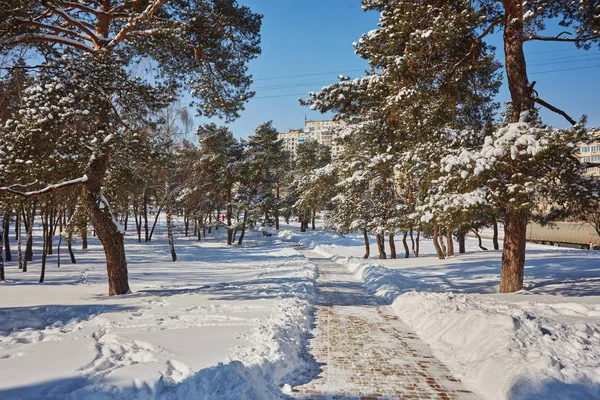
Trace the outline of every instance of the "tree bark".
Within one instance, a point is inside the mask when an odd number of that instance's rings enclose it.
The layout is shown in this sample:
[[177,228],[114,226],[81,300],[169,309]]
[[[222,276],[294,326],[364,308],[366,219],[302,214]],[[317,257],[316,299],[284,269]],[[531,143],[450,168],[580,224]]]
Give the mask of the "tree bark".
[[10,246],[9,227],[10,229],[10,211],[7,209],[4,216],[3,224],[4,230],[3,228],[4,237],[3,242],[4,240],[4,250],[5,258],[4,258],[6,262],[12,261],[12,256]]
[[410,231],[411,247],[413,254],[415,253],[415,241],[413,235],[413,230],[411,227]]
[[433,244],[439,259],[445,259],[445,254],[442,250],[440,246],[439,239],[440,228],[438,224],[434,222],[433,235]]
[[232,220],[232,216],[233,212],[231,202],[231,197],[230,197],[228,202],[226,214],[227,226],[227,245],[229,246],[233,244],[233,235]]
[[500,289],[500,293],[511,293],[522,289],[524,281],[524,270],[528,213],[528,209],[511,210],[507,207],[504,225],[504,237]]
[[124,244],[124,236],[117,225],[114,219],[109,206],[102,194],[102,184],[108,165],[110,154],[106,153],[101,155],[96,155],[89,165],[87,172],[88,180],[84,185],[82,192],[83,204],[101,242],[104,248],[107,266],[109,289],[109,295],[121,295],[129,292],[128,275]]
[[492,216],[493,236],[493,244],[494,250],[499,250],[498,231],[498,224],[497,220],[495,216]]
[[395,242],[394,241],[394,234],[392,233],[390,233],[388,238],[390,249],[390,259],[395,259],[397,258]]
[[420,235],[420,231],[421,230],[417,231],[417,236],[415,240],[415,250],[414,254],[417,259],[419,257],[419,253]]
[[370,255],[370,245],[367,230],[365,229],[362,230],[363,234],[365,247],[365,254],[363,258],[366,259],[368,259]]
[[48,238],[51,234],[51,230],[49,225],[50,215],[51,209],[50,211],[50,207],[47,203],[42,216],[42,224],[44,233],[41,263],[41,270],[40,274],[39,283],[43,283],[45,279],[46,266],[46,262],[48,253],[48,249],[49,243]]
[[457,233],[458,240],[459,246],[459,254],[463,254],[466,253],[465,233],[464,229],[460,228]]
[[478,240],[478,244],[479,248],[485,251],[489,250],[488,249],[482,245],[482,239],[477,230],[476,229],[472,229],[472,231],[475,235]]
[[452,231],[448,226],[446,230],[447,251],[447,256],[449,257],[454,256],[454,247],[452,235]]
[[167,209],[166,214],[167,232],[168,236],[168,240],[170,251],[172,257],[172,261],[175,262],[177,261],[177,257],[174,245],[173,235],[172,222],[172,218],[171,214]]
[[3,250],[4,242],[5,231],[4,228],[4,220],[2,226],[0,226],[0,281],[5,281],[5,275],[4,256],[4,248]]
[[[512,110],[511,122],[519,122],[522,112],[534,109],[534,100],[532,94],[532,89],[529,83],[523,47],[525,37],[523,26],[523,3],[519,0],[505,0],[503,3],[506,17],[503,37],[504,42],[506,73],[511,96]],[[500,288],[500,293],[507,293],[520,290],[523,286],[526,239],[526,230],[528,214],[528,209],[515,210],[506,205],[505,230],[502,259],[502,268]],[[509,173],[513,166],[509,165]]]
[[145,186],[143,193],[143,212],[144,224],[145,242],[149,242],[149,233],[148,214],[148,205],[149,197],[147,192],[147,188]]
[[403,234],[403,244],[405,252],[405,257],[403,258],[409,258],[410,256],[409,248],[407,240],[408,232],[409,231],[404,231]]
[[238,245],[241,245],[243,241],[245,235],[247,220],[248,210],[246,209],[245,208],[243,220],[241,233],[238,241]]
[[151,241],[153,236],[154,231],[161,212],[162,212],[162,205],[158,210],[155,217],[151,230],[149,236],[149,241]]
[[379,256],[380,259],[386,259],[387,257],[385,250],[385,239],[383,234],[377,234],[376,236],[378,248]]
[[[27,272],[27,266],[23,259],[22,244],[22,236],[21,219],[19,216],[17,219],[16,233],[17,231],[18,263],[18,268],[24,271],[21,272]],[[20,211],[17,211],[17,215],[21,215],[23,208],[23,202],[21,202],[20,207]]]
[[315,230],[316,228],[315,222],[316,220],[316,210],[313,210],[312,213],[312,230]]

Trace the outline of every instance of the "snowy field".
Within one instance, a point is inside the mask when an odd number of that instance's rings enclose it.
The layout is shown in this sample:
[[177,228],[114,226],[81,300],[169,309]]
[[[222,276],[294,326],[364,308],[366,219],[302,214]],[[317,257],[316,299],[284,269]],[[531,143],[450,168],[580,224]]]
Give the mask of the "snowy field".
[[[369,261],[361,259],[364,252],[362,234],[340,236],[326,231],[300,233],[297,226],[288,226],[267,239],[259,232],[250,232],[243,247],[226,248],[223,228],[202,242],[176,235],[176,247],[180,261],[171,263],[167,243],[160,229],[154,242],[138,244],[131,232],[126,238],[131,286],[134,294],[108,298],[101,246],[92,238],[89,250],[76,250],[78,264],[70,265],[63,249],[63,267],[56,269],[55,256],[50,256],[45,284],[38,284],[39,262],[31,263],[29,273],[20,273],[11,262],[7,271],[8,282],[0,284],[0,399],[263,399],[286,398],[287,386],[306,382],[315,376],[315,364],[306,355],[306,345],[313,322],[312,318],[317,270],[299,251],[302,247],[312,249],[343,264],[363,280],[370,291],[387,300],[401,319],[413,328],[443,362],[473,390],[487,400],[600,399],[600,253],[528,244],[526,268],[526,288],[517,294],[497,295],[501,254],[497,251],[480,251],[472,239],[467,240],[467,254],[439,261],[429,240],[421,240],[421,258],[378,260],[374,241]],[[403,256],[402,240],[397,240],[398,255]]]
[[179,262],[171,262],[167,243],[160,231],[155,242],[138,244],[132,231],[127,237],[127,253],[133,294],[109,298],[102,250],[95,238],[91,238],[89,250],[76,250],[78,264],[72,266],[63,247],[63,265],[56,269],[55,256],[50,256],[45,284],[38,284],[39,262],[30,263],[28,273],[19,272],[11,262],[6,270],[8,282],[0,284],[0,399],[190,399],[267,399],[281,397],[281,386],[303,380],[301,372],[307,369],[302,358],[306,333],[311,327],[311,301],[314,291],[315,270],[291,244],[250,232],[243,247],[228,248],[224,243],[225,230],[221,229],[199,245],[193,238],[176,237]]
[[[438,260],[431,241],[421,240],[421,258],[379,260],[375,242],[371,241],[371,259],[363,261],[364,247],[362,235],[354,234],[341,237],[331,233],[313,233],[303,236],[291,231],[283,231],[279,236],[296,240],[324,255],[335,259],[363,279],[370,290],[390,302],[398,316],[412,327],[434,350],[436,355],[450,367],[454,374],[487,399],[600,399],[600,252],[594,252],[528,244],[525,274],[525,289],[516,294],[498,295],[501,251],[480,251],[474,238],[467,241],[467,253],[445,260]],[[396,238],[398,257],[405,256],[401,240]],[[484,247],[492,248],[491,241],[484,241]]]

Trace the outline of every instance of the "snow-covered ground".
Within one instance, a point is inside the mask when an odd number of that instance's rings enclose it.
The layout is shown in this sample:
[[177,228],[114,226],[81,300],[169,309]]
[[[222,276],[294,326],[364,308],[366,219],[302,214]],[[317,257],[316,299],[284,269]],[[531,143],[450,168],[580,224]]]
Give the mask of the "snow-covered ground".
[[38,284],[39,262],[30,263],[28,273],[19,272],[12,261],[6,271],[8,281],[0,285],[0,399],[191,399],[270,399],[284,396],[281,389],[284,385],[302,383],[303,373],[311,368],[303,356],[308,332],[312,325],[311,313],[316,269],[289,243],[250,231],[243,246],[226,247],[222,230],[198,244],[193,238],[176,237],[177,250],[180,261],[173,263],[161,230],[153,242],[137,244],[133,232],[126,236],[130,279],[133,294],[109,298],[101,247],[92,237],[88,251],[76,250],[78,264],[71,265],[63,245],[62,268],[56,268],[55,255],[49,258],[45,284]]
[[[375,243],[371,247],[371,259],[363,261],[364,248],[362,234],[353,234],[342,237],[328,232],[309,232],[303,235],[291,230],[280,232],[280,237],[299,242],[345,265],[362,279],[370,290],[390,302],[398,316],[407,323],[433,348],[436,355],[449,366],[454,373],[473,389],[489,400],[519,399],[600,399],[600,253],[528,244],[525,276],[526,288],[517,294],[498,295],[501,255],[499,251],[480,251],[475,240],[468,239],[467,253],[445,260],[438,260],[430,240],[421,240],[421,258],[379,260]],[[396,245],[400,258],[404,255],[401,239],[397,238]],[[485,247],[492,248],[490,241],[484,241]]]

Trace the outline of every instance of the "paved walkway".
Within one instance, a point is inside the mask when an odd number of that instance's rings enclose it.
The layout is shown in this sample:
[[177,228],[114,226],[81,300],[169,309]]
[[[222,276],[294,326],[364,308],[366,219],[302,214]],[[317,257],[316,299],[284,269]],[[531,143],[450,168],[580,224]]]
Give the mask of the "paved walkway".
[[320,268],[319,303],[316,313],[316,328],[313,333],[314,337],[310,342],[310,353],[321,366],[322,371],[317,378],[306,384],[294,388],[294,397],[301,399],[404,399],[477,400],[477,397],[452,376],[447,367],[433,356],[429,347],[396,316],[390,306],[382,304],[378,298],[366,292],[362,284],[353,277],[345,267],[322,257],[315,253],[306,251],[305,255]]

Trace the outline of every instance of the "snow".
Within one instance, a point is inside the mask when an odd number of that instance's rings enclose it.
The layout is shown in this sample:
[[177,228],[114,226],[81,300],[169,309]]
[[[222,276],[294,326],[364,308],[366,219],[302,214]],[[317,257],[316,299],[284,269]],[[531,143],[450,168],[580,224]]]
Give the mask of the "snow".
[[[371,259],[363,261],[364,247],[362,234],[339,236],[332,233],[309,233],[308,237],[283,231],[280,236],[295,240],[344,265],[365,283],[368,289],[391,304],[396,314],[433,348],[435,355],[448,365],[452,372],[478,394],[489,400],[574,399],[600,399],[600,290],[597,285],[600,274],[600,253],[528,244],[525,277],[526,288],[515,294],[498,294],[501,251],[479,251],[475,239],[467,239],[467,253],[445,260],[437,259],[431,240],[420,239],[421,258],[374,260],[378,255],[376,245],[371,237]],[[404,255],[401,243],[396,243],[400,258]],[[485,247],[492,248],[491,243],[484,243]]]
[[[600,399],[600,253],[528,244],[524,290],[514,294],[498,294],[501,251],[479,251],[475,239],[467,239],[467,253],[439,261],[429,239],[420,238],[421,258],[380,260],[372,237],[371,259],[365,259],[362,233],[342,235],[320,230],[301,233],[296,225],[286,226],[271,237],[263,237],[261,232],[248,232],[246,245],[229,247],[224,244],[224,228],[200,242],[176,234],[176,247],[180,261],[171,263],[162,220],[153,243],[137,243],[134,231],[125,235],[133,294],[108,298],[101,248],[93,237],[88,251],[76,250],[78,264],[54,267],[56,255],[50,256],[46,284],[37,284],[38,261],[29,264],[30,273],[20,273],[11,262],[6,270],[9,281],[0,285],[0,399],[188,399],[287,399],[292,387],[311,380],[317,367],[306,355],[307,341],[313,325],[316,267],[302,255],[301,246],[337,261],[363,282],[367,289],[389,303],[394,311],[472,391],[487,400],[576,399]],[[397,242],[398,255],[403,257],[402,244]]]
[[[152,243],[138,243],[132,230],[125,236],[132,295],[107,297],[106,272],[99,243],[92,237],[88,251],[75,250],[78,264],[71,265],[63,252],[61,269],[55,267],[55,255],[49,257],[45,284],[38,284],[39,262],[29,263],[29,273],[19,272],[12,261],[7,268],[7,282],[0,284],[0,399],[181,399],[192,398],[215,399],[272,399],[285,397],[281,388],[306,379],[303,372],[312,368],[305,356],[307,333],[312,327],[315,269],[293,246],[274,238],[263,238],[260,232],[247,232],[245,246],[226,248],[223,228],[199,243],[178,233],[175,240],[180,262],[171,263],[163,220]],[[33,249],[38,255],[41,242]]]

